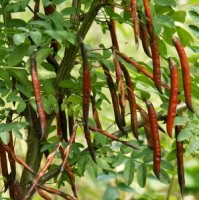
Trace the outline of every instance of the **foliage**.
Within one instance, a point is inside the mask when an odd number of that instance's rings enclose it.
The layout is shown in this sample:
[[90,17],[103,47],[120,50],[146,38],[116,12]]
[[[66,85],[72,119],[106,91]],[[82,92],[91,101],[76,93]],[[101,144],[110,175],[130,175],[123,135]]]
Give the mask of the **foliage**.
[[[90,178],[96,180],[103,176],[110,177],[102,199],[123,199],[121,191],[137,196],[137,199],[151,199],[147,194],[142,196],[137,194],[136,188],[132,188],[132,184],[138,184],[140,188],[148,188],[148,181],[159,181],[169,187],[173,181],[173,177],[177,174],[176,163],[176,142],[184,141],[184,162],[191,157],[198,157],[199,146],[198,123],[199,118],[198,111],[199,104],[198,83],[199,78],[198,61],[199,49],[197,45],[199,40],[199,8],[196,6],[185,9],[179,6],[178,1],[172,0],[167,1],[153,0],[149,1],[153,22],[154,34],[157,38],[161,67],[162,94],[157,89],[154,83],[153,62],[145,50],[142,37],[138,40],[139,44],[134,43],[133,30],[137,24],[131,19],[130,0],[85,0],[81,1],[47,0],[23,0],[19,1],[3,0],[0,4],[1,25],[0,40],[0,120],[0,146],[2,177],[5,191],[8,190],[11,199],[29,199],[38,194],[43,198],[56,194],[67,199],[75,199],[78,194],[75,186],[81,178],[89,174]],[[167,60],[168,56],[172,58],[177,65],[179,74],[179,100],[174,125],[183,127],[176,140],[169,138],[166,132],[165,124],[169,101],[170,72]],[[157,115],[161,148],[161,168],[158,180],[153,171],[153,151],[149,143],[150,132],[147,137],[147,127],[142,121],[141,109],[148,116],[145,102],[147,98],[153,103]],[[181,41],[187,55],[190,66],[192,103],[194,112],[190,112],[186,107],[180,60],[172,40],[173,35],[177,36]],[[129,87],[124,76],[124,68],[120,81],[115,68],[116,61],[129,72],[134,89],[135,99],[137,103],[136,112],[138,119],[138,140],[133,136],[130,116],[132,112],[127,95]],[[125,44],[118,34],[119,47],[111,43],[111,19],[116,23],[116,34],[121,30],[129,43]],[[140,24],[145,24],[149,21],[145,14],[143,0],[137,0],[137,11]],[[36,91],[32,83],[32,59],[36,61],[40,89]],[[41,139],[41,108],[45,111],[46,122],[45,137]],[[85,75],[85,58],[90,70],[90,90],[85,91],[85,85],[89,80]],[[115,88],[118,105],[118,113],[116,110],[112,93]],[[90,109],[87,123],[85,115],[85,102]],[[71,192],[65,194],[61,188],[71,185]],[[21,153],[20,145],[25,142],[27,150]],[[83,42],[86,50],[82,53],[79,47]],[[164,195],[156,194],[153,199],[162,199]],[[130,63],[122,57],[121,52],[134,63]],[[48,180],[54,183],[52,188],[47,185]],[[152,38],[149,32],[148,38],[149,46]],[[193,5],[195,1],[188,1],[187,5]],[[88,131],[91,136],[91,145],[88,138]],[[189,191],[189,187],[185,187],[185,194]],[[124,92],[124,102],[122,102],[122,92]],[[95,152],[92,158],[89,153],[93,153],[92,148]],[[38,103],[37,95],[42,96]],[[122,108],[125,113],[122,120]],[[110,87],[110,77],[113,83]],[[89,36],[94,39],[89,41]],[[35,52],[35,58],[31,57]],[[107,71],[110,76],[106,76]]]

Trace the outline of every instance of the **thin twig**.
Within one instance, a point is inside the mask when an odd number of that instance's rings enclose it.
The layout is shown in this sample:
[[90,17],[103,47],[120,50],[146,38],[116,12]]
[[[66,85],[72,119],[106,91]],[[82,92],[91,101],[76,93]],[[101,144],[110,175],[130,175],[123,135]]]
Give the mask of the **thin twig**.
[[32,192],[35,188],[40,179],[45,173],[49,167],[57,152],[58,152],[59,148],[61,145],[61,143],[58,143],[56,146],[55,150],[50,154],[49,155],[47,159],[47,161],[43,168],[40,171],[35,178],[35,180],[34,180],[32,185],[28,191],[24,198],[24,200],[26,200],[30,199],[30,197],[32,193]]

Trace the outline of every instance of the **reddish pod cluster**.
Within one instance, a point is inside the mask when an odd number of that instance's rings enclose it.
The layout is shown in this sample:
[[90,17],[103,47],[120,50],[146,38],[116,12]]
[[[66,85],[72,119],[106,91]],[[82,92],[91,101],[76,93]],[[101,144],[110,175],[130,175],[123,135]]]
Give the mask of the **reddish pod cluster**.
[[[142,43],[144,51],[152,60],[153,64],[153,73],[149,72],[146,68],[131,58],[120,52],[115,28],[115,23],[113,19],[110,19],[109,29],[111,37],[113,49],[113,54],[114,60],[118,59],[115,53],[125,61],[144,75],[153,81],[159,92],[162,93],[162,87],[165,89],[170,91],[169,103],[166,124],[166,129],[168,134],[172,139],[172,133],[174,126],[174,121],[177,114],[177,106],[179,102],[178,97],[179,90],[178,86],[179,84],[178,69],[174,61],[170,58],[168,58],[168,63],[170,70],[170,88],[168,85],[161,81],[160,56],[158,46],[158,38],[154,31],[153,20],[148,0],[143,0],[144,14],[141,14],[141,12],[137,11],[137,1],[132,0],[130,3],[130,7],[129,12],[130,12],[133,24],[135,41],[137,47],[140,39]],[[126,84],[126,88],[128,96],[126,96],[129,103],[131,119],[131,128],[134,135],[138,140],[137,121],[137,117],[136,110],[140,111],[140,115],[143,120],[143,124],[146,134],[147,141],[149,148],[153,150],[154,155],[153,160],[153,167],[154,173],[158,178],[160,177],[161,149],[158,128],[159,128],[155,110],[152,104],[149,100],[145,100],[148,112],[145,112],[136,102],[134,91],[133,83],[126,67],[119,61],[117,61],[117,67],[121,69],[123,76],[120,73],[121,81],[124,77]],[[193,109],[191,101],[191,86],[190,71],[187,56],[179,38],[173,36],[172,40],[178,53],[181,65],[182,74],[184,91],[186,104],[188,109],[193,112]],[[184,190],[184,179],[183,156],[182,149],[183,151],[182,143],[176,140],[178,171],[178,176],[181,192]],[[117,96],[112,97],[113,107],[117,107],[117,115],[121,120],[121,112],[117,102]],[[112,79],[108,68],[102,65],[108,79]],[[113,82],[110,86],[109,80],[107,80],[107,84],[110,90],[110,93],[113,93],[112,89],[110,87],[114,88]],[[177,129],[176,136],[181,132]],[[118,127],[121,131],[121,122]],[[136,28],[139,27],[139,30]],[[115,90],[114,94],[116,94]]]

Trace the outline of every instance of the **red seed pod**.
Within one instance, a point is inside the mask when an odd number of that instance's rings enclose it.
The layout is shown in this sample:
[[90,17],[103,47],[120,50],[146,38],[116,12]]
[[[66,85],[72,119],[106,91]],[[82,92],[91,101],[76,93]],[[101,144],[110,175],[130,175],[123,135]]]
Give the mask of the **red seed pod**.
[[36,14],[39,12],[40,4],[40,0],[36,0],[35,2],[34,11],[34,17],[33,18],[34,20],[38,20],[39,18],[40,17]]
[[157,178],[159,179],[160,168],[161,158],[161,150],[159,137],[158,128],[157,118],[155,110],[152,104],[149,100],[146,100],[147,109],[148,109],[149,118],[151,125],[151,129],[153,141],[153,147],[154,145],[153,154],[153,170]]
[[89,151],[93,160],[96,162],[95,153],[92,144],[90,132],[88,126],[89,107],[90,101],[91,82],[90,77],[90,72],[87,55],[85,47],[83,43],[81,43],[80,48],[81,46],[81,51],[83,62],[83,111],[84,129],[85,139],[86,139]]
[[152,56],[153,66],[153,72],[154,82],[156,86],[156,87],[160,93],[162,93],[161,84],[161,78],[160,61],[159,50],[158,48],[157,37],[154,33],[153,23],[151,14],[150,7],[148,1],[149,0],[143,0],[144,7],[145,11],[146,18],[148,31],[151,41],[151,45],[150,43]]
[[136,47],[138,48],[139,44],[139,24],[137,12],[137,0],[131,0],[131,5],[130,3],[131,9],[131,17],[133,22],[134,34]]
[[126,81],[127,90],[128,94],[128,98],[130,110],[131,120],[131,127],[134,135],[137,140],[138,138],[138,123],[136,109],[136,101],[134,91],[134,87],[129,74],[128,71],[124,65],[120,65],[122,66],[122,70]]
[[174,62],[170,57],[168,60],[171,74],[170,72],[170,83],[171,81],[170,93],[169,106],[167,116],[166,126],[168,135],[172,138],[172,132],[174,121],[176,114],[176,109],[178,102],[178,72],[177,67]]
[[182,73],[183,84],[185,97],[186,104],[188,109],[192,112],[194,112],[192,105],[191,96],[191,83],[190,72],[190,68],[187,57],[185,51],[181,42],[178,37],[173,36],[172,40],[174,45],[175,45],[177,51],[179,56],[181,65]]
[[141,117],[143,121],[143,126],[145,131],[147,142],[148,147],[152,150],[154,149],[153,140],[152,134],[150,121],[149,118],[148,113],[141,108],[141,107],[137,105],[137,109],[139,110]]
[[125,124],[125,114],[126,102],[125,91],[123,82],[122,77],[121,63],[119,61],[115,53],[115,51],[113,51],[113,58],[115,66],[116,76],[117,83],[118,87],[119,98],[119,102],[121,110],[121,116],[123,125],[125,126],[126,122]]
[[144,51],[145,52],[147,56],[151,58],[151,54],[150,50],[149,46],[150,48],[149,38],[148,31],[146,25],[141,21],[141,17],[139,22],[140,34],[140,38],[142,42],[142,44]]
[[46,117],[42,101],[40,91],[40,82],[38,77],[36,61],[35,56],[35,54],[34,53],[31,57],[31,74],[33,87],[34,91],[35,99],[37,107],[37,111],[39,116],[41,127],[41,139],[43,139],[45,134],[46,126]]
[[183,152],[183,141],[177,141],[177,138],[180,133],[181,129],[181,127],[177,126],[175,127],[176,143],[176,150],[177,164],[178,180],[182,196],[183,196],[184,191],[185,187],[185,184],[184,169]]
[[92,109],[94,121],[95,121],[97,128],[102,129],[102,127],[99,117],[98,112],[96,106],[95,97],[93,96],[91,96]]
[[114,83],[110,74],[110,72],[108,68],[102,63],[101,64],[103,68],[104,72],[104,73],[106,77],[107,83],[111,96],[114,112],[115,117],[115,121],[117,125],[121,132],[125,133],[126,135],[126,132],[123,127],[123,124],[121,115],[119,107],[119,104],[115,88]]

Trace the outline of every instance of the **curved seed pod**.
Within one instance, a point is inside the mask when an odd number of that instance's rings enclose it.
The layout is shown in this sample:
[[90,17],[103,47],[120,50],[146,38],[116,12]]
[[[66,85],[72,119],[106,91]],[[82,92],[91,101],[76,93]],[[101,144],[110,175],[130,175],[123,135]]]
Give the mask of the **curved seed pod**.
[[146,100],[147,109],[148,109],[149,118],[151,126],[151,130],[152,134],[154,150],[153,155],[153,170],[157,178],[159,179],[160,168],[161,156],[161,150],[159,137],[158,128],[157,118],[155,110],[152,104],[149,100]]
[[98,112],[96,106],[95,97],[93,96],[91,96],[92,109],[94,121],[95,121],[97,128],[102,129],[101,123],[99,117]]
[[0,159],[1,165],[2,175],[4,179],[5,191],[7,190],[8,186],[7,187],[8,175],[8,171],[7,160],[5,151],[2,145],[0,143]]
[[38,194],[44,199],[47,200],[52,200],[43,190],[39,189],[37,189]]
[[[144,66],[138,63],[134,60],[131,58],[130,58],[123,53],[122,53],[118,51],[115,52],[128,63],[132,65],[140,72],[149,78],[154,81],[154,77],[153,74],[151,74],[147,69],[146,70]],[[168,90],[169,88],[169,86],[163,82],[161,82],[161,84],[164,88]]]
[[182,45],[180,39],[174,36],[173,36],[172,40],[174,45],[175,45],[177,51],[179,56],[181,65],[182,73],[183,83],[185,98],[186,104],[188,109],[192,112],[194,112],[192,105],[191,96],[191,83],[190,72],[190,68],[186,54],[184,49]]
[[62,97],[58,96],[59,100],[58,98],[58,103],[59,113],[58,111],[59,116],[59,120],[61,132],[61,134],[65,142],[68,142],[67,125],[67,120],[65,110],[63,110],[62,111],[61,106],[63,102],[63,101]]
[[151,49],[153,65],[153,72],[154,82],[156,86],[156,87],[160,93],[162,93],[161,84],[161,78],[160,61],[159,50],[158,48],[157,37],[154,33],[154,31],[152,19],[150,8],[148,1],[149,0],[143,0],[144,7],[145,11],[146,18],[148,31],[151,41]]
[[139,110],[141,117],[143,121],[143,125],[146,135],[147,143],[148,147],[152,150],[154,149],[153,140],[152,132],[151,130],[151,126],[149,118],[148,113],[144,111],[141,107],[137,105],[137,109]]
[[183,141],[177,141],[177,138],[180,133],[181,129],[181,127],[177,126],[175,127],[176,143],[176,149],[177,163],[178,179],[179,184],[182,196],[183,196],[185,185],[184,169],[183,154]]
[[40,17],[36,14],[39,12],[40,4],[40,0],[36,0],[35,2],[34,11],[34,17],[33,18],[34,20],[38,20],[39,18]]
[[137,140],[138,138],[138,123],[136,109],[136,103],[134,91],[134,87],[129,74],[128,71],[124,65],[120,65],[122,66],[122,70],[125,77],[127,89],[128,95],[129,104],[131,117],[131,127],[134,135]]
[[115,118],[115,121],[117,125],[121,132],[125,133],[126,134],[125,130],[124,130],[122,121],[121,114],[119,108],[119,104],[116,92],[114,85],[114,83],[110,74],[110,72],[108,68],[102,63],[101,64],[103,68],[104,72],[104,73],[106,77],[107,81],[107,83],[111,96],[113,106]]
[[142,42],[143,49],[147,56],[151,58],[150,46],[149,39],[148,31],[146,25],[143,21],[141,15],[142,14],[138,14],[139,19],[139,23],[140,35],[139,35]]
[[114,20],[111,18],[109,23],[108,24],[111,37],[113,47],[117,50],[119,50],[119,46],[116,33],[115,20]]
[[50,4],[46,6],[44,6],[45,15],[46,13],[47,16],[51,14],[56,10],[56,6],[51,4]]
[[72,115],[68,115],[68,122],[69,128],[69,132],[70,138],[73,134],[74,130],[74,123],[75,125],[74,116]]
[[84,129],[84,133],[87,143],[89,152],[90,152],[92,158],[96,163],[95,153],[92,144],[90,133],[88,126],[88,118],[89,112],[90,94],[91,89],[90,78],[90,72],[87,55],[86,50],[83,43],[81,43],[80,48],[81,46],[81,51],[83,62],[83,111]]
[[[71,188],[75,197],[77,197],[76,187],[75,184],[75,180],[74,175],[70,166],[68,162],[68,159],[64,164],[64,166],[69,178],[71,186]],[[62,146],[60,146],[60,150],[59,148],[61,155],[61,156],[63,163],[65,159],[65,155],[64,150]]]
[[113,60],[115,65],[116,77],[118,87],[119,97],[119,102],[121,110],[121,114],[122,122],[124,126],[126,125],[125,120],[125,114],[126,102],[124,86],[122,78],[121,64],[117,58],[116,53],[115,55],[115,50],[119,50],[119,47],[117,37],[115,24],[115,20],[111,19],[110,18],[110,23],[108,23],[109,27],[109,29],[111,37],[113,49]]
[[137,11],[137,0],[131,0],[131,17],[133,22],[134,34],[136,47],[138,48],[139,44],[139,25]]
[[41,139],[43,139],[45,134],[46,124],[46,117],[45,112],[44,110],[42,101],[40,91],[40,82],[38,78],[37,68],[35,56],[36,56],[34,52],[33,54],[30,59],[31,59],[31,74],[33,87],[34,91],[35,99],[37,107],[37,111],[39,116],[41,127]]
[[172,132],[174,121],[176,114],[176,109],[178,102],[178,72],[177,67],[173,61],[173,60],[169,58],[168,60],[169,62],[170,72],[171,72],[170,76],[171,86],[170,93],[169,106],[167,115],[167,119],[166,123],[167,131],[168,135],[172,138]]
[[125,91],[123,82],[122,78],[122,74],[121,65],[114,51],[113,52],[113,58],[115,66],[116,76],[117,83],[118,87],[119,95],[119,102],[121,110],[121,114],[122,122],[124,126],[126,125],[125,120],[125,112],[126,104]]

